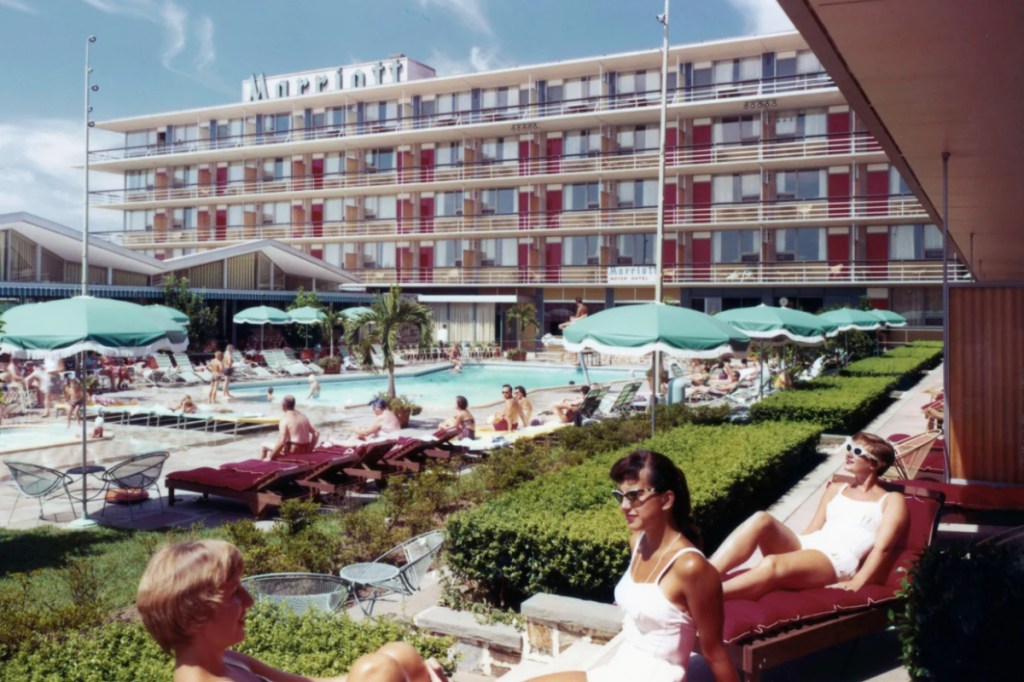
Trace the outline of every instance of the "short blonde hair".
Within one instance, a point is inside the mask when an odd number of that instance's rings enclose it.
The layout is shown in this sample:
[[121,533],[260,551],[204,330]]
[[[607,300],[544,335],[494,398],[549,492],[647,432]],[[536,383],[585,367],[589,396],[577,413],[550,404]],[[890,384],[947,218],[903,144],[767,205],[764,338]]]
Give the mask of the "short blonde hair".
[[140,582],[136,603],[145,627],[164,651],[171,653],[188,644],[195,630],[211,619],[217,606],[221,603],[224,586],[233,578],[242,574],[244,563],[240,552],[233,544],[220,540],[202,540],[172,544],[164,547],[152,557]]

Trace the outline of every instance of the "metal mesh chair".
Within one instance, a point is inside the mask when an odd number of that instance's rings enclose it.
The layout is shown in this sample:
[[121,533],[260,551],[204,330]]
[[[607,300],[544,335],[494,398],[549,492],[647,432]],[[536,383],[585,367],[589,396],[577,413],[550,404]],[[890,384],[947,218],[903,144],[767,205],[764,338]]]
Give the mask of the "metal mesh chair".
[[247,577],[242,580],[242,585],[258,600],[287,605],[294,613],[302,613],[309,609],[328,612],[338,611],[348,600],[349,592],[346,582],[339,577],[327,574],[305,573],[275,573]]
[[18,501],[22,495],[37,499],[40,507],[39,519],[44,517],[43,500],[57,496],[63,492],[67,497],[74,512],[74,503],[68,486],[74,481],[68,474],[37,464],[13,461],[4,462],[11,473],[12,479],[19,492],[11,511],[7,524],[9,525]]
[[[107,489],[116,488],[127,490],[142,490],[155,489],[162,512],[164,509],[159,487],[159,481],[164,463],[170,454],[165,451],[159,451],[133,456],[111,467],[100,475]],[[104,506],[101,513],[105,514],[108,496],[104,494]],[[130,503],[128,509],[132,519],[135,515]]]
[[[369,579],[353,581],[353,593],[358,603],[367,615],[371,614],[377,599],[392,593],[409,596],[419,589],[423,579],[441,548],[444,540],[443,531],[434,530],[407,540],[379,557],[370,564],[356,564],[352,566],[364,569],[378,564],[398,567],[393,576],[385,579]],[[368,604],[364,604],[356,591],[361,586],[369,589]],[[340,575],[345,576],[350,567],[344,567]]]

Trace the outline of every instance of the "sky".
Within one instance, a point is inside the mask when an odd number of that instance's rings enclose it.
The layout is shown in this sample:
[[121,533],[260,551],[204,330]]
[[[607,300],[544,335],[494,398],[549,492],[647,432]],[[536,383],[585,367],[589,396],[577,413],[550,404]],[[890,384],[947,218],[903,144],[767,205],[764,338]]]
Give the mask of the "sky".
[[[83,221],[85,48],[89,34],[98,38],[91,46],[92,83],[100,87],[91,97],[95,121],[241,102],[241,83],[256,71],[272,75],[378,60],[399,52],[434,67],[440,76],[661,47],[662,31],[655,17],[663,11],[663,0],[301,0],[293,2],[258,0],[0,0],[0,213],[26,211],[80,230]],[[792,30],[792,25],[774,0],[672,0],[670,16],[670,41],[674,45]],[[121,230],[120,212],[91,207],[90,230]],[[89,145],[92,150],[118,146],[122,138],[93,128]],[[120,177],[95,171],[89,175],[91,190],[120,187]]]

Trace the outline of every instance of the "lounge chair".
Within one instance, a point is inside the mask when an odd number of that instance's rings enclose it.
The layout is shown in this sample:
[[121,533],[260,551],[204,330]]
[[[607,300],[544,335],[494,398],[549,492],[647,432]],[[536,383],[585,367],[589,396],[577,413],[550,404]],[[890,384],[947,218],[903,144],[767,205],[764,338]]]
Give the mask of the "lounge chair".
[[287,358],[283,350],[265,350],[262,354],[269,370],[280,375],[302,376],[306,376],[312,372],[303,362]]
[[894,465],[884,475],[889,478],[901,478],[905,480],[912,480],[916,478],[919,471],[937,439],[943,434],[940,430],[929,430],[913,436],[908,436],[897,440],[891,439],[896,455]]
[[202,383],[202,380],[192,372],[183,373],[178,367],[174,365],[169,354],[158,352],[152,356],[157,364],[157,369],[151,374],[143,374],[150,381],[158,385],[168,385],[195,384]]
[[[371,348],[372,350],[371,355],[374,365],[379,368],[383,368],[383,347],[379,344],[373,344]],[[409,364],[397,349],[392,350],[392,356],[395,366],[405,366]],[[463,345],[462,352],[464,361],[469,360],[469,351],[468,346]]]
[[385,473],[396,473],[400,471],[420,472],[427,462],[432,459],[447,459],[451,453],[451,449],[445,449],[448,444],[458,434],[458,429],[446,429],[440,436],[429,439],[409,438],[399,438],[398,443],[387,452],[382,459],[378,468]]
[[9,525],[20,497],[24,496],[37,499],[40,509],[39,519],[44,518],[43,500],[65,495],[71,504],[72,511],[74,511],[74,503],[68,486],[75,482],[68,474],[40,465],[32,463],[6,460],[5,463],[11,473],[12,479],[18,491],[18,495],[15,499],[7,524]]
[[755,600],[730,600],[725,602],[724,636],[734,663],[748,681],[756,682],[764,670],[827,647],[883,629],[888,625],[887,613],[900,599],[897,595],[906,570],[932,540],[943,499],[942,494],[914,486],[885,482],[887,488],[903,491],[906,496],[910,522],[901,544],[902,550],[891,563],[887,578],[883,584],[867,585],[855,593],[829,587],[798,591],[778,590]]
[[175,503],[174,491],[181,490],[199,493],[206,499],[211,495],[239,500],[247,504],[255,517],[262,517],[269,508],[279,506],[284,501],[291,498],[308,496],[308,489],[296,484],[296,480],[308,474],[313,467],[287,462],[252,460],[245,461],[225,464],[218,468],[205,467],[168,474],[165,479],[169,502],[172,507]]
[[178,371],[178,374],[187,380],[196,383],[207,383],[213,380],[212,374],[204,367],[196,367],[186,353],[171,353],[171,355]]
[[608,412],[610,414],[624,414],[633,410],[633,402],[642,385],[642,382],[636,381],[624,385],[620,390],[614,402]]
[[[357,446],[337,446],[319,447],[309,455],[294,455],[286,456],[283,461],[308,462],[314,467],[300,480],[300,484],[305,486],[322,494],[331,495],[343,494],[345,490],[362,487],[369,480],[378,480],[384,476],[380,464],[383,457],[397,444],[398,440],[390,439],[365,443]],[[323,460],[329,460],[329,465],[321,466]]]
[[[352,591],[357,603],[367,615],[371,615],[376,601],[389,594],[408,596],[419,590],[425,576],[444,542],[443,533],[439,530],[428,532],[405,541],[369,563],[349,565],[341,569],[340,576],[352,585]],[[377,567],[382,564],[393,566],[397,564],[397,571],[389,571],[392,576],[382,580],[363,579],[372,575]],[[358,591],[361,587],[369,592],[368,598],[361,600]]]

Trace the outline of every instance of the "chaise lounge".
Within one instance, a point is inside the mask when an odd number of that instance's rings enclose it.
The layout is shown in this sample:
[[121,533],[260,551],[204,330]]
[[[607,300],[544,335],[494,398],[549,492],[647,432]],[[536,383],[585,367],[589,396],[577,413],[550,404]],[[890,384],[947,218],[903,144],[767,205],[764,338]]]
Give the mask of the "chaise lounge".
[[278,461],[244,460],[240,462],[223,464],[220,468],[203,467],[167,474],[165,481],[170,506],[174,505],[176,501],[174,494],[176,490],[200,493],[205,500],[211,495],[238,500],[247,503],[254,517],[261,518],[269,508],[279,506],[285,500],[309,495],[309,489],[299,485],[297,480],[309,474],[313,469],[312,465]]

